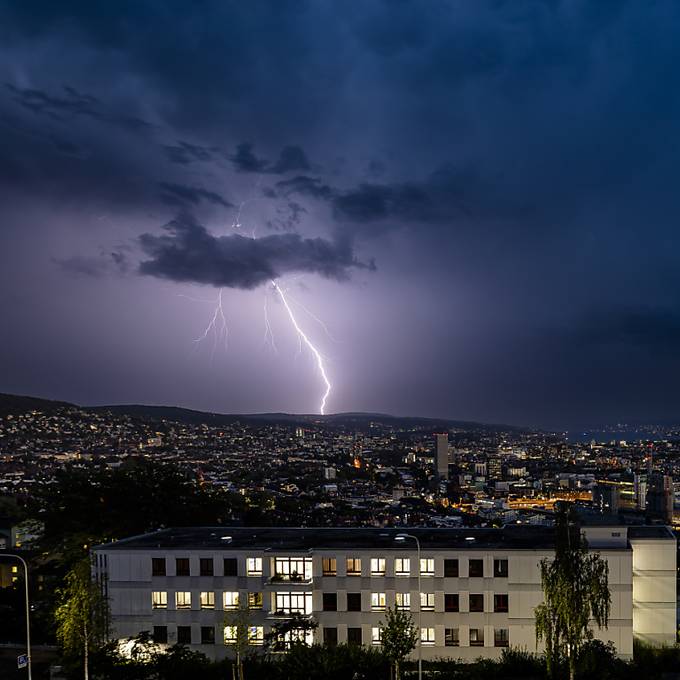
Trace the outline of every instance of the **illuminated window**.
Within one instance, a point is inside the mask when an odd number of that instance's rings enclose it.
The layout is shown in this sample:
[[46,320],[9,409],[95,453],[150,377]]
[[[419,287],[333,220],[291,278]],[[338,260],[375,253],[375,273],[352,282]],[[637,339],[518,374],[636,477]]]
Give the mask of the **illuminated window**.
[[312,559],[308,557],[277,557],[275,560],[275,577],[282,580],[297,581],[308,581],[312,579]]
[[435,571],[434,562],[434,558],[420,558],[420,574],[423,576],[434,576]]
[[385,573],[386,560],[383,558],[371,558],[370,563],[371,575],[384,575]]
[[435,605],[435,598],[434,593],[424,593],[420,592],[420,602],[421,610],[426,611],[434,611]]
[[371,609],[375,611],[381,611],[385,609],[386,603],[386,597],[384,592],[378,592],[376,593],[371,593]]
[[395,602],[397,609],[404,610],[410,610],[410,592],[397,592],[395,595]]
[[228,625],[230,626],[225,626],[224,631],[224,644],[236,644],[237,640],[238,631],[237,626]]
[[262,576],[262,557],[251,557],[246,559],[246,572],[248,576]]
[[223,593],[223,606],[224,610],[231,610],[238,609],[239,605],[239,595],[238,591],[227,591]]
[[322,570],[323,576],[336,576],[337,572],[337,565],[336,558],[322,558]]
[[275,595],[275,612],[285,615],[297,613],[303,615],[308,615],[312,613],[312,592],[277,592]]
[[348,576],[361,576],[361,558],[347,558],[346,563],[346,572]]
[[179,591],[175,593],[175,599],[176,609],[191,609],[191,593],[188,591]]
[[248,609],[261,609],[263,605],[263,597],[261,592],[248,592]]
[[435,643],[435,629],[431,627],[427,628],[421,628],[421,644],[424,646],[433,646]]
[[152,594],[152,609],[167,609],[167,591],[153,591]]
[[395,576],[410,576],[410,558],[395,558]]
[[382,641],[382,628],[378,627],[372,627],[371,637],[371,641],[373,645],[380,645]]
[[204,591],[200,593],[200,609],[214,609],[215,605],[215,597],[213,591]]
[[248,645],[263,645],[264,641],[264,628],[261,626],[250,626],[248,629]]

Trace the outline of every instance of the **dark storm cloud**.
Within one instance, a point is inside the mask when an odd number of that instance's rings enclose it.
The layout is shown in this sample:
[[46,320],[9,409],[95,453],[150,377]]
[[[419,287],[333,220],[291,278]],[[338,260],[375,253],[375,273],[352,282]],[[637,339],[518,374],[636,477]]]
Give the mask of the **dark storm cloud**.
[[237,146],[236,153],[229,158],[232,162],[236,170],[240,172],[282,174],[289,172],[310,170],[309,162],[303,150],[297,146],[287,146],[283,148],[276,163],[272,163],[262,158],[258,158],[255,154],[251,143],[242,143]]
[[232,288],[251,289],[284,275],[295,273],[315,273],[327,278],[342,281],[348,279],[352,269],[372,269],[373,265],[360,262],[355,256],[349,243],[332,242],[321,238],[303,238],[297,234],[277,234],[254,239],[235,234],[215,237],[189,215],[185,214],[166,225],[168,235],[160,236],[147,233],[141,235],[139,241],[143,251],[149,258],[140,264],[140,273],[158,278]]
[[162,197],[165,202],[171,205],[197,205],[204,200],[210,203],[220,205],[227,208],[234,205],[218,193],[200,187],[190,186],[167,182],[161,182],[160,185],[163,191]]
[[282,195],[288,196],[294,193],[318,199],[328,200],[332,198],[334,193],[331,187],[323,183],[319,178],[301,175],[287,180],[282,180],[276,183],[276,187]]
[[189,143],[184,141],[180,141],[175,145],[164,145],[163,150],[168,158],[171,162],[183,165],[188,165],[196,161],[203,162],[211,162],[217,158],[218,149]]

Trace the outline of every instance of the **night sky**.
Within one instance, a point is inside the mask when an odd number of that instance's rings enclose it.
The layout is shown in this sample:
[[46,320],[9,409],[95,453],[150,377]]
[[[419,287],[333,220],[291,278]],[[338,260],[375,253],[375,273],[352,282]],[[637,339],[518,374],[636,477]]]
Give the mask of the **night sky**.
[[[629,421],[671,420],[679,416],[680,340],[680,5],[677,1],[523,0],[200,1],[30,2],[0,2],[0,391],[63,399],[85,404],[154,403],[225,412],[315,412],[323,389],[312,355],[302,348],[270,279],[287,291],[300,324],[325,357],[332,388],[327,411],[370,411],[556,427]],[[229,336],[198,341],[210,323],[220,289]],[[265,336],[264,304],[274,337]]]

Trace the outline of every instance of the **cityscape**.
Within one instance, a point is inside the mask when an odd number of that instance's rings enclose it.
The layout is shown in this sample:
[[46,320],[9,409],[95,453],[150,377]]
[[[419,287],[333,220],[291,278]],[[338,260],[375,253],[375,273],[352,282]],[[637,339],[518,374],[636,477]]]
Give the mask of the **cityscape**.
[[0,680],[601,680],[680,679],[680,328],[677,141],[680,137],[680,5],[674,0],[445,0],[234,0],[102,2],[0,1],[0,459]]

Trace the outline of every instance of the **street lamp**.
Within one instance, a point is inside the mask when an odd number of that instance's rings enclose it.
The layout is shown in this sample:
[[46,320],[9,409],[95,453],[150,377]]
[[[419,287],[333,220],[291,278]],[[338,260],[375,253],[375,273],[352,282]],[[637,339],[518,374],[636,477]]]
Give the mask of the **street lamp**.
[[26,561],[19,555],[2,552],[0,552],[0,557],[5,557],[17,559],[22,563],[24,570],[25,598],[26,620],[26,627],[27,659],[28,680],[32,680],[32,670],[31,666],[32,662],[31,652],[30,629],[30,611],[29,598],[28,575],[28,567]]
[[418,582],[418,641],[418,680],[422,680],[422,599],[421,576],[421,549],[419,540],[415,535],[404,533],[400,533],[393,539],[397,542],[404,542],[408,539],[414,540],[416,544],[417,550]]

